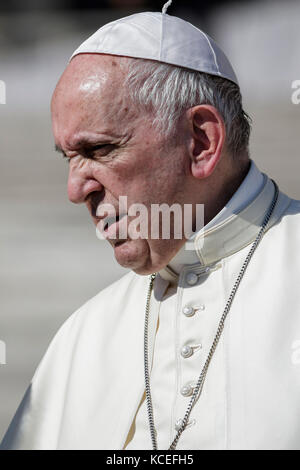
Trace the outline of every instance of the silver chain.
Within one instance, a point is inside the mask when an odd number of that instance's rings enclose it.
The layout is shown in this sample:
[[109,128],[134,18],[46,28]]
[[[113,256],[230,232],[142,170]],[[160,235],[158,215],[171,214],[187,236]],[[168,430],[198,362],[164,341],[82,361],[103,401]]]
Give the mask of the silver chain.
[[[186,427],[192,410],[195,403],[200,396],[209,365],[216,349],[223,331],[226,318],[230,310],[232,303],[242,279],[252,257],[264,234],[275,207],[278,198],[279,190],[277,184],[273,181],[275,188],[275,193],[272,202],[257,236],[253,243],[249,252],[244,261],[228,299],[224,310],[218,325],[217,331],[194,390],[180,427],[175,437],[168,450],[175,450],[179,439]],[[153,408],[151,395],[150,382],[148,343],[148,333],[151,295],[156,273],[150,275],[150,281],[147,294],[147,298],[145,312],[144,339],[144,366],[145,382],[146,398],[149,426],[153,450],[157,450],[157,443],[156,432],[154,423]]]

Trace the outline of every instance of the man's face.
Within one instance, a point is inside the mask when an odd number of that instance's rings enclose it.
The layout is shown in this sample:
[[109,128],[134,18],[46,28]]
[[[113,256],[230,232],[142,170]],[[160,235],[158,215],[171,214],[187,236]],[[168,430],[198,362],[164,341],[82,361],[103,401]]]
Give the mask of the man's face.
[[[52,103],[53,130],[56,144],[70,160],[69,165],[68,194],[71,201],[75,203],[85,203],[96,225],[100,222],[101,208],[108,204],[115,208],[116,214],[120,214],[119,203],[119,196],[127,196],[127,207],[136,203],[142,203],[150,212],[151,204],[168,204],[190,202],[186,200],[186,189],[188,182],[189,162],[185,152],[184,143],[175,145],[174,139],[167,139],[151,125],[154,117],[139,110],[128,99],[123,85],[127,70],[120,67],[120,58],[111,56],[86,54],[75,57],[68,66],[55,90]],[[184,239],[133,239],[129,236],[124,239],[112,239],[109,235],[110,225],[107,237],[113,248],[117,260],[122,266],[127,267],[140,274],[147,274],[158,270],[165,266],[184,243]],[[130,223],[130,217],[125,217],[125,224]],[[117,220],[115,228],[119,226]]]

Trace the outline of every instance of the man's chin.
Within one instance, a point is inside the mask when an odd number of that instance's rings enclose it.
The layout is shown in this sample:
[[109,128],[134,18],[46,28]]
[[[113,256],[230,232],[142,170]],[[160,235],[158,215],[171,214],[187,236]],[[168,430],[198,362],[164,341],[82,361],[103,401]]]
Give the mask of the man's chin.
[[149,248],[147,243],[145,243],[145,240],[134,240],[128,239],[113,243],[113,247],[116,260],[122,267],[132,270],[138,274],[144,275],[152,273],[151,268],[149,261]]

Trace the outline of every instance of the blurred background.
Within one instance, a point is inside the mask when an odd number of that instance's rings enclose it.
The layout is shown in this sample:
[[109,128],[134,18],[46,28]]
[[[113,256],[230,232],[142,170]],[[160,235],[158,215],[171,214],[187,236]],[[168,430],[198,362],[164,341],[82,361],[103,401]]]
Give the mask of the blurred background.
[[[128,0],[2,0],[0,4],[0,79],[6,83],[6,104],[0,104],[1,193],[0,260],[1,292],[0,339],[6,343],[6,365],[0,365],[0,440],[3,435],[29,383],[32,376],[52,337],[66,318],[89,298],[126,272],[113,259],[111,249],[96,238],[94,227],[83,207],[74,206],[68,202],[66,193],[67,163],[53,150],[54,144],[51,132],[49,104],[54,87],[73,50],[94,31],[107,22],[140,11],[161,11],[164,1]],[[300,200],[299,172],[300,168],[299,139],[300,106],[292,103],[292,82],[300,79],[300,1],[206,1],[174,0],[168,12],[190,21],[210,34],[228,55],[239,78],[244,100],[244,107],[253,119],[251,154],[257,165],[275,179],[283,191]]]

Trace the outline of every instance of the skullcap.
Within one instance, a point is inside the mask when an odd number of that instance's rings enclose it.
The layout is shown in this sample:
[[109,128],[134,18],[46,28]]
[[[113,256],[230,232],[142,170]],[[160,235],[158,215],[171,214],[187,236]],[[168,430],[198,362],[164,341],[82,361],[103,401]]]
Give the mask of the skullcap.
[[144,12],[128,16],[106,24],[99,29],[79,46],[72,55],[70,61],[75,55],[88,53],[99,54],[107,54],[137,58],[147,59],[178,66],[224,78],[238,84],[236,75],[229,61],[224,53],[213,40],[205,33],[190,23],[177,17],[165,13],[166,7],[162,13],[156,12]]

